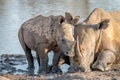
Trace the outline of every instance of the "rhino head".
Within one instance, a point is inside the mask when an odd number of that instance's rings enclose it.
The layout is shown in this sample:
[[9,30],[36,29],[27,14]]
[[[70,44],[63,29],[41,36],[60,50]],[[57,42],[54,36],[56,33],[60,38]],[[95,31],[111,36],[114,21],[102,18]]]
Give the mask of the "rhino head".
[[78,23],[76,22],[78,22],[80,17],[78,16],[77,15],[74,19],[70,13],[66,12],[65,14],[65,18],[61,16],[58,18],[58,19],[60,23],[59,22],[59,27],[56,28],[56,34],[55,32],[56,37],[56,41],[57,43],[60,47],[60,48],[65,55],[68,56],[74,56],[74,47],[76,42],[73,35],[74,33],[73,34],[74,25]]
[[75,27],[75,39],[77,40],[76,47],[76,52],[77,60],[79,63],[79,64],[83,71],[90,71],[90,69],[91,65],[94,60],[95,54],[98,50],[100,46],[101,38],[100,40],[102,33],[101,35],[101,31],[106,29],[108,26],[109,20],[107,19],[105,20],[104,20],[97,24],[92,24],[87,22],[83,22],[79,24]]

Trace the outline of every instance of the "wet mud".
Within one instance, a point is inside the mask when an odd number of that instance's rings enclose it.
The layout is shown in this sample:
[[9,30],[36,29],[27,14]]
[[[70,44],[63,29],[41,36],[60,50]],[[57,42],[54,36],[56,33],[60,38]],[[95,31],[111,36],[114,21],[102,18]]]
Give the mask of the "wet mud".
[[83,72],[67,73],[68,72],[64,73],[56,73],[40,74],[35,74],[34,71],[31,70],[31,73],[33,74],[29,74],[29,70],[28,72],[26,65],[27,67],[27,63],[26,58],[24,55],[17,55],[13,54],[13,55],[4,54],[0,56],[0,80],[120,80],[120,69],[118,69],[110,71],[102,72],[98,71],[86,72],[88,73]]
[[23,74],[27,72],[26,69],[19,69],[20,66],[27,64],[26,59],[24,55],[13,55],[15,54],[12,55],[4,54],[0,56],[0,74],[10,73],[13,74]]

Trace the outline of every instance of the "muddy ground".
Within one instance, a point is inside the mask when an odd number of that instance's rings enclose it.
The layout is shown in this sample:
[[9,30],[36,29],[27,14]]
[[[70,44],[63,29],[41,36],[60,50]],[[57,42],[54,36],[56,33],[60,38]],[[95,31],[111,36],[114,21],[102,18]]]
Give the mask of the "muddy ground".
[[[120,80],[120,69],[109,71],[104,72],[94,71],[85,73],[85,72],[68,73],[64,73],[50,74],[52,73],[46,74],[34,74],[32,75],[28,74],[28,72],[25,66],[24,68],[24,64],[25,65],[27,65],[26,59],[24,55],[11,55],[3,54],[5,55],[1,55],[0,58],[0,80]],[[21,68],[22,66],[23,68]]]

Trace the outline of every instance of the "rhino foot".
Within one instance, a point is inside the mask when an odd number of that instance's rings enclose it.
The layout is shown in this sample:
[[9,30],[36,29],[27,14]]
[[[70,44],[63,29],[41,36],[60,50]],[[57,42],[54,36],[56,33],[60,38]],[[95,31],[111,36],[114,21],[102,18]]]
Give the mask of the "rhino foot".
[[29,70],[33,69],[32,70],[36,68],[33,66],[30,67],[29,65],[27,68]]
[[38,74],[47,74],[48,72],[49,71],[39,70],[38,69]]
[[51,72],[54,73],[62,73],[62,70],[60,68],[56,67],[52,67]]
[[78,67],[69,67],[68,72],[71,73],[77,72],[81,72],[81,69]]
[[49,72],[46,67],[40,67],[38,71],[38,74],[45,74],[49,73]]
[[34,74],[34,68],[27,68],[28,70],[27,74],[30,76],[33,76]]
[[48,65],[47,72],[48,73],[62,73],[62,70],[61,69],[57,67],[53,67],[52,65]]

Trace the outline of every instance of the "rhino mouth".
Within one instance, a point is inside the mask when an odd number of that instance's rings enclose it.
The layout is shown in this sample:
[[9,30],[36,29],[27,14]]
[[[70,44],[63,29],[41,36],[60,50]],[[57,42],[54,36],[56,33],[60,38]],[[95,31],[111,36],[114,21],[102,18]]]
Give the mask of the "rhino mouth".
[[92,69],[95,71],[105,71],[104,67],[103,67],[100,65],[96,65],[92,66]]
[[67,51],[63,53],[66,54],[64,55],[71,57],[75,56],[74,55],[73,51]]

